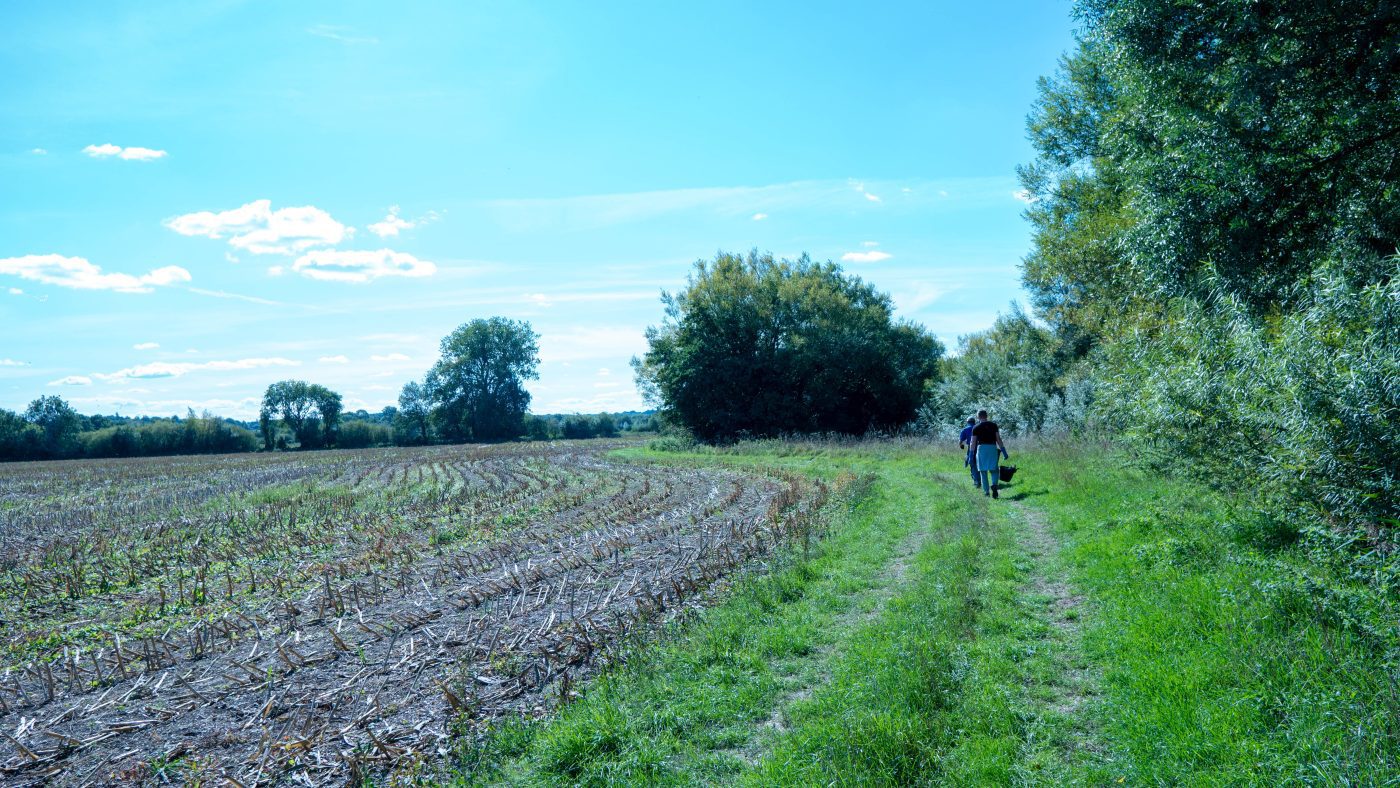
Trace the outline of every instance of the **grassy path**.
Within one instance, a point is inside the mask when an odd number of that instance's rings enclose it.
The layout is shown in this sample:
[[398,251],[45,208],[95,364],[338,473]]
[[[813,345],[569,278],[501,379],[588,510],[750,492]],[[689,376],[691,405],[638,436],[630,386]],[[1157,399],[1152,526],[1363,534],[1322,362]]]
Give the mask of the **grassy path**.
[[732,451],[676,456],[635,452],[648,461],[777,465],[830,478],[848,471],[874,476],[868,495],[835,515],[830,532],[807,561],[783,561],[769,573],[740,580],[724,602],[638,651],[547,723],[508,724],[460,754],[448,781],[460,784],[551,785],[1250,785],[1333,784],[1400,785],[1400,676],[1374,638],[1335,624],[1321,603],[1300,605],[1300,558],[1286,549],[1260,548],[1238,535],[1259,533],[1219,499],[1187,485],[1124,471],[1098,447],[1048,447],[1018,452],[1024,473],[998,502],[973,493],[952,455],[877,445],[851,450],[769,444]]

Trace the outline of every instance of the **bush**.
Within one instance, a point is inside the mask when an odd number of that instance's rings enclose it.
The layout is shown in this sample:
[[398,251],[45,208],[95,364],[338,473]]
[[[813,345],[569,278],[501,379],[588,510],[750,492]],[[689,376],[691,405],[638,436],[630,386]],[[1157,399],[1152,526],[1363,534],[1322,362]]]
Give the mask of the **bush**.
[[800,433],[829,432],[856,434],[899,427],[915,419],[928,382],[936,378],[943,347],[921,327],[894,321],[891,298],[831,263],[818,264],[805,257],[791,262],[752,252],[747,257],[722,253],[712,261],[698,261],[685,291],[675,296],[665,295],[666,322],[648,330],[649,352],[633,362],[640,388],[670,422],[709,442]]
[[352,449],[392,445],[394,441],[394,430],[387,426],[366,421],[352,420],[341,422],[337,435],[337,445],[341,448]]

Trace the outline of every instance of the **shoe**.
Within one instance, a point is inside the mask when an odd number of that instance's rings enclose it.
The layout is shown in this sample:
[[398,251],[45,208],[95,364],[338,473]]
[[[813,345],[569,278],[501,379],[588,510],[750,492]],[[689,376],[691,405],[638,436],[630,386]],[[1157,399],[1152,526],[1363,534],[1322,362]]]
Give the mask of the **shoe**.
[[992,488],[991,495],[993,499],[999,498],[999,494],[998,487],[994,486]]

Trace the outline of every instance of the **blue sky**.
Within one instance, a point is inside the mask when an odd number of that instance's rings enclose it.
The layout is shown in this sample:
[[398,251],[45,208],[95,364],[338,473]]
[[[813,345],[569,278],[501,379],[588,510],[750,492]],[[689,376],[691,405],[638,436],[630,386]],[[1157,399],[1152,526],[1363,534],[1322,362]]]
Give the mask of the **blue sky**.
[[348,410],[381,408],[436,361],[439,339],[466,320],[497,315],[528,320],[542,337],[540,379],[531,385],[536,413],[641,408],[627,361],[645,349],[643,330],[661,320],[660,290],[683,287],[692,262],[726,249],[835,260],[894,297],[901,316],[925,325],[952,347],[958,335],[984,328],[1021,293],[1017,266],[1030,245],[1013,168],[1032,156],[1023,130],[1036,82],[1072,44],[1068,3],[614,3],[610,2],[208,3],[7,3],[0,18],[0,407],[19,410],[38,395],[60,394],[82,412],[169,415],[191,408],[249,419],[267,383],[286,378],[311,379],[343,393]]

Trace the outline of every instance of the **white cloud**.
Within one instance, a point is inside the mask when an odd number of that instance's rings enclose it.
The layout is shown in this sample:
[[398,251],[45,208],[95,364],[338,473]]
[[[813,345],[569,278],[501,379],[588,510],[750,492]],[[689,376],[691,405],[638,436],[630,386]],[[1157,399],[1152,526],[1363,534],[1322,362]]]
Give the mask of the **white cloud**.
[[881,198],[877,195],[867,192],[863,192],[864,196],[868,201],[877,202],[881,202]]
[[753,214],[752,219],[754,221],[760,221],[764,220],[768,218],[768,214],[760,212]]
[[160,347],[159,343],[153,342],[144,342],[133,345],[133,349],[140,350],[146,350],[155,349]]
[[289,255],[319,246],[333,246],[352,236],[355,231],[332,218],[329,213],[313,206],[290,207],[273,210],[268,198],[248,203],[238,208],[218,212],[202,211],[173,217],[164,222],[165,226],[182,235],[221,239],[227,236],[231,247],[255,254],[278,254]]
[[365,250],[316,250],[303,255],[293,264],[292,269],[309,278],[321,280],[363,283],[387,276],[424,277],[433,275],[438,270],[434,263],[421,260],[410,254],[384,249],[375,251]]
[[8,358],[0,358],[0,366],[18,367],[29,366],[29,362],[21,361]]
[[207,370],[212,371],[224,371],[243,370],[279,366],[298,366],[299,362],[283,358],[252,358],[229,361],[187,362],[157,362],[125,368],[111,373],[93,373],[96,378],[107,380],[149,379],[179,377],[193,371]]
[[167,151],[142,147],[123,147],[108,143],[100,145],[89,145],[82,149],[82,152],[93,158],[107,158],[116,157],[124,160],[147,161],[162,158],[168,155]]
[[324,356],[319,358],[318,361],[322,363],[347,364],[350,360],[344,355],[336,355],[332,356]]
[[110,290],[126,293],[150,293],[153,286],[162,286],[191,280],[190,272],[177,266],[166,266],[139,276],[121,273],[102,273],[99,267],[80,257],[69,257],[55,254],[0,258],[0,274],[10,274],[21,278],[64,287],[87,290]]
[[36,148],[31,149],[30,153],[34,155],[47,155],[48,151],[43,148],[36,147]]
[[435,211],[430,211],[417,219],[409,220],[400,217],[400,207],[396,205],[389,207],[387,215],[382,221],[367,225],[369,231],[381,238],[390,237],[397,237],[402,230],[408,230],[428,224],[438,220],[442,215]]
[[346,45],[378,44],[380,39],[370,36],[356,36],[351,28],[342,26],[323,24],[318,24],[308,28],[306,32],[314,36],[336,41]]
[[886,252],[875,250],[876,251],[856,252],[849,252],[842,255],[841,260],[848,262],[871,263],[889,259],[893,256]]
[[860,244],[866,248],[873,248],[879,246],[879,242],[875,241],[864,241]]
[[411,361],[410,357],[401,353],[389,353],[391,354],[379,355],[373,355],[370,357],[373,362],[386,362]]
[[87,386],[92,385],[92,381],[89,377],[78,375],[72,375],[52,381],[47,385],[52,386]]
[[1029,204],[1036,202],[1037,200],[1027,189],[1021,189],[1011,193],[1011,196],[1017,200]]
[[552,307],[554,303],[553,299],[548,295],[541,293],[525,294],[524,299],[533,305],[545,308]]
[[9,294],[17,296],[25,294],[22,289],[15,287],[9,287],[8,290]]
[[281,265],[274,265],[268,267],[266,272],[268,276],[275,277],[279,277],[285,274],[286,268]]

